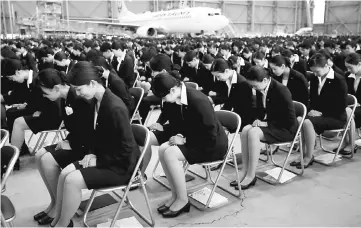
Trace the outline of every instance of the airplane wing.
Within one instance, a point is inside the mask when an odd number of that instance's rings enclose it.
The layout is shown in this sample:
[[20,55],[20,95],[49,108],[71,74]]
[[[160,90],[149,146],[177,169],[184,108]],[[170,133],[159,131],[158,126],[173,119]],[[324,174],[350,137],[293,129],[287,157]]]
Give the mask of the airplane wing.
[[[69,22],[85,23],[90,24],[94,24],[108,26],[123,27],[136,28],[140,27],[140,25],[133,23],[123,23],[115,22],[97,21],[92,21],[74,20],[69,20]],[[65,22],[68,20],[64,20]]]

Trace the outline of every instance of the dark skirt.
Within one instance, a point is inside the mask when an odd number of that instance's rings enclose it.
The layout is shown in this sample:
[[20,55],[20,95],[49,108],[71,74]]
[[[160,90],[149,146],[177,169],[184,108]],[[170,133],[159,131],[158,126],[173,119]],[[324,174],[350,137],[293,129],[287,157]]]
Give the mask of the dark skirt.
[[346,122],[346,120],[341,120],[331,117],[318,116],[316,117],[307,116],[306,118],[310,120],[313,125],[316,134],[322,134],[324,131],[329,130],[340,129],[344,128],[344,126]]
[[82,160],[84,158],[85,154],[85,153],[77,151],[72,150],[56,149],[57,144],[53,144],[55,145],[51,145],[43,148],[47,151],[50,152],[55,160],[62,169],[66,167],[68,165],[76,161]]
[[354,114],[354,117],[356,128],[360,128],[361,126],[361,107],[357,107]]
[[28,116],[23,116],[25,121],[29,127],[31,131],[35,134],[36,134],[42,131],[49,130],[56,130],[59,128],[61,121],[61,120],[56,118],[52,119],[48,118],[42,118],[41,116],[37,117],[33,117],[32,115],[26,115]]
[[76,168],[76,169],[80,171],[86,184],[88,189],[95,189],[125,185],[129,183],[132,173],[125,175],[120,175],[110,169],[100,169],[96,167],[92,167],[84,168],[79,164],[79,161],[73,163]]
[[203,163],[207,162],[211,162],[215,161],[222,160],[226,154],[228,149],[228,141],[222,140],[213,147],[194,147],[187,145],[187,143],[183,145],[178,145],[179,148],[189,164]]
[[277,128],[269,126],[267,127],[260,127],[263,133],[265,138],[265,142],[266,142],[269,144],[278,143],[294,141],[293,140],[297,130],[290,130],[283,128]]

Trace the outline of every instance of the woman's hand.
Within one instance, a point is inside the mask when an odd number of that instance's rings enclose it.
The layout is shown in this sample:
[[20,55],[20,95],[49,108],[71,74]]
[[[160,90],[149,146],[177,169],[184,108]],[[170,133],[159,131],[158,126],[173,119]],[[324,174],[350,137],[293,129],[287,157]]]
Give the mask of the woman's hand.
[[185,143],[185,138],[184,138],[180,136],[176,135],[177,136],[174,136],[170,138],[168,143],[172,146],[180,145],[184,145]]
[[58,150],[58,149],[71,150],[70,144],[68,140],[63,140],[65,141],[59,141],[57,144],[57,145],[55,149]]
[[[79,164],[83,166],[83,168],[92,167],[96,166],[96,155],[92,154],[90,154],[86,155],[83,159],[84,160],[79,161]],[[89,166],[92,165],[94,166]]]
[[322,113],[318,111],[314,110],[312,110],[308,113],[308,117],[309,116],[313,117],[322,116]]
[[33,117],[39,117],[41,114],[41,112],[39,111],[37,111],[33,113]]
[[254,121],[252,125],[254,127],[267,127],[268,126],[267,122],[261,121],[257,119],[257,120]]
[[150,130],[154,130],[163,131],[164,130],[162,125],[158,123],[155,123],[150,126],[149,127]]

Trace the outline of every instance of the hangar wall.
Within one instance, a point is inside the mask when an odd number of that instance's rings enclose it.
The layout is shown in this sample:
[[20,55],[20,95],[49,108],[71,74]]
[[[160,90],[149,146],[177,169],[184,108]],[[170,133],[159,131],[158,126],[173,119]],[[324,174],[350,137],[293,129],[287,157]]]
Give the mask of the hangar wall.
[[[247,0],[189,0],[191,6],[207,6],[215,8],[221,8],[223,13],[230,18],[234,26],[239,34],[248,33],[263,34],[267,34],[279,32],[293,33],[302,27],[306,27],[306,23],[305,2],[296,0],[290,1],[269,1]],[[335,29],[340,34],[351,33],[356,34],[361,32],[360,24],[361,16],[361,1],[331,1],[326,1],[326,7],[324,33],[332,33]],[[68,0],[69,12],[69,16],[73,18],[117,18],[117,1],[111,0],[94,1],[94,0],[87,1],[81,0],[76,1]],[[21,0],[3,0],[1,3],[1,29],[3,34],[5,27],[10,34],[9,7],[10,1],[10,13],[12,10],[16,21],[22,18],[30,18],[36,15],[36,1]],[[125,0],[126,4],[129,10],[135,13],[157,10],[165,10],[172,6],[177,6],[180,0],[170,0],[166,1],[156,0],[135,0],[131,1]],[[19,28],[14,22],[13,33],[20,33]],[[67,1],[63,0],[63,17],[67,14],[65,4]]]
[[357,34],[361,35],[361,1],[334,1],[326,0],[325,5],[325,17],[324,32],[328,34],[334,33],[341,34]]

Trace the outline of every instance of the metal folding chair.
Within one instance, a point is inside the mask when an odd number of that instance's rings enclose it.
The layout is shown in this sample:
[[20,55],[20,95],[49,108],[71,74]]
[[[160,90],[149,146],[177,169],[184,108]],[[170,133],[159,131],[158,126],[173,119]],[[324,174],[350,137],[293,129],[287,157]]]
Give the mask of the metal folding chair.
[[[304,173],[303,154],[303,150],[301,137],[302,133],[302,127],[307,113],[307,109],[304,104],[301,103],[296,101],[293,101],[294,106],[296,114],[296,118],[297,117],[299,121],[299,125],[295,135],[293,141],[289,142],[276,143],[272,144],[267,144],[267,142],[265,142],[267,147],[266,154],[267,158],[266,160],[260,159],[262,161],[266,162],[270,159],[273,165],[277,167],[281,168],[281,170],[276,181],[272,180],[273,179],[268,179],[258,173],[257,174],[257,178],[258,178],[268,183],[273,184],[280,184],[281,182],[282,175],[284,174],[284,170],[286,170],[297,175],[301,175]],[[286,168],[289,158],[297,142],[299,142],[300,146],[301,166],[302,168],[300,172],[296,172],[296,171]],[[283,146],[289,145],[290,143],[291,145],[287,153],[287,155],[282,165],[277,164],[274,160],[273,155],[271,151],[271,145],[278,147]]]
[[139,87],[134,87],[129,89],[129,93],[134,97],[136,103],[136,107],[130,120],[130,122],[131,124],[134,120],[138,120],[141,125],[142,123],[142,121],[140,116],[139,111],[138,109],[143,98],[144,94],[144,89]]
[[135,69],[134,73],[137,74],[136,78],[133,84],[132,88],[136,87],[138,80],[139,82],[140,76],[140,75],[138,71],[136,70]]
[[[15,208],[10,199],[6,196],[2,194],[1,197],[1,222],[4,227],[8,226],[13,227],[13,223],[12,222],[15,218],[16,217],[16,213]],[[5,191],[5,186],[8,179],[10,175],[19,156],[19,151],[16,147],[11,145],[6,145],[8,146],[2,146],[1,151],[7,150],[13,152],[12,158],[7,166],[6,171],[4,175],[1,180],[1,186],[2,192]]]
[[[57,130],[48,130],[39,132],[40,135],[36,143],[32,153],[34,153],[43,146],[44,143],[49,133],[51,133],[55,132],[55,135],[52,141],[51,145],[55,143],[59,136],[59,134],[61,138],[63,141],[66,137],[66,133],[65,133],[63,128],[65,127],[64,122],[63,120]],[[34,133],[33,132],[28,141],[28,144],[30,144],[31,140],[34,135]]]
[[[144,155],[149,144],[149,130],[145,127],[136,123],[131,125],[134,137],[138,145],[143,148],[142,151],[132,175],[127,185],[118,186],[110,187],[111,188],[94,189],[89,200],[84,213],[83,221],[85,226],[89,227],[86,220],[89,211],[96,195],[96,193],[100,192],[107,193],[111,192],[121,199],[121,201],[111,222],[111,228],[115,225],[118,216],[121,210],[127,209],[129,208],[145,221],[147,224],[153,227],[155,223],[152,213],[148,196],[145,186],[142,172],[141,172],[140,168]],[[131,202],[128,196],[129,191],[132,186],[138,186],[137,179],[139,178],[150,217],[151,218],[146,218]],[[116,191],[125,189],[123,196],[119,195]]]
[[193,82],[185,82],[185,85],[191,88],[193,88],[197,90],[199,89],[199,87],[197,83]]
[[[202,163],[198,164],[204,167],[206,176],[205,177],[195,172],[188,170],[189,165],[186,161],[183,167],[185,172],[188,171],[201,178],[205,180],[205,182],[191,187],[190,189],[187,189],[187,191],[191,192],[207,185],[213,185],[211,192],[209,196],[206,204],[202,207],[197,207],[198,204],[193,202],[192,203],[193,199],[191,199],[192,204],[196,206],[198,209],[203,210],[210,208],[210,204],[216,189],[218,188],[232,195],[237,198],[241,197],[241,191],[240,182],[237,163],[235,155],[232,151],[232,148],[236,138],[237,138],[241,125],[241,119],[238,114],[230,111],[221,110],[215,112],[219,120],[224,128],[228,131],[233,134],[231,142],[228,146],[227,152],[224,159],[218,161]],[[227,162],[233,160],[235,167],[236,176],[239,187],[238,194],[236,194],[229,190],[218,185],[219,180],[222,175]],[[215,181],[211,178],[210,170],[211,166],[222,164],[218,174]],[[159,178],[155,175],[155,171],[159,163],[159,159],[153,171],[153,179],[165,187],[170,189],[169,185],[165,183]]]
[[2,148],[5,144],[9,138],[9,132],[7,130],[3,129],[1,129],[1,135],[0,148]]
[[[333,160],[329,163],[326,163],[320,160],[317,160],[317,156],[315,159],[315,162],[328,166],[334,164],[338,157],[339,152],[346,136],[349,131],[351,135],[352,134],[350,126],[351,126],[351,122],[353,119],[354,113],[356,109],[357,105],[357,99],[354,95],[348,94],[347,100],[348,104],[348,106],[346,109],[347,117],[347,121],[344,127],[345,128],[325,131],[324,133],[330,132],[335,133],[339,133],[342,135],[341,140],[337,148],[337,149],[336,153],[332,151],[325,148],[324,147],[322,143],[322,138],[323,138],[322,134],[319,135],[320,145],[323,151],[327,152],[328,153],[334,154]],[[350,155],[342,155],[343,157],[351,159],[354,155],[354,141],[352,141],[351,144],[351,151]]]

